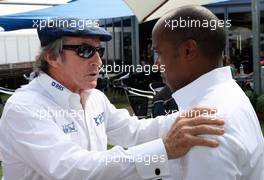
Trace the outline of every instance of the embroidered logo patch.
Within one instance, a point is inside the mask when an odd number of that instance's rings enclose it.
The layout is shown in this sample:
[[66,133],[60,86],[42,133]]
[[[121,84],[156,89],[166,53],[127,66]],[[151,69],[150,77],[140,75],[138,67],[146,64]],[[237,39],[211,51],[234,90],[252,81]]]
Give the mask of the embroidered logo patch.
[[105,119],[104,116],[104,112],[101,113],[97,115],[97,116],[93,118],[96,124],[96,126],[98,126],[103,123]]
[[62,128],[63,128],[63,132],[66,134],[74,132],[77,132],[74,122],[71,122],[73,123],[63,125]]
[[65,90],[63,89],[65,88],[61,85],[53,81],[51,84],[51,85],[61,91]]

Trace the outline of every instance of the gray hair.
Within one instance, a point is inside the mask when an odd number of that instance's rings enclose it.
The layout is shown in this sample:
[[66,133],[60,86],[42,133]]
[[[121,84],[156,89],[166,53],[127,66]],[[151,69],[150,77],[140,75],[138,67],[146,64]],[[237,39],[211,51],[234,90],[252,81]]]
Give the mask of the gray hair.
[[36,59],[34,67],[34,72],[36,73],[36,77],[40,72],[43,72],[48,73],[49,65],[46,59],[45,58],[45,53],[47,53],[47,51],[52,58],[57,58],[60,54],[62,50],[63,42],[63,38],[60,38],[51,43],[46,46],[42,47],[41,48],[39,55],[36,58]]

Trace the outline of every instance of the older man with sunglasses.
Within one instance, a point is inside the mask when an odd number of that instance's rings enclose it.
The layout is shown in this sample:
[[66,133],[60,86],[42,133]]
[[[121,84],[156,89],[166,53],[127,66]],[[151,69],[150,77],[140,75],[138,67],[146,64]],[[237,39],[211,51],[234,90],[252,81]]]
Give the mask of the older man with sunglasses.
[[[214,147],[218,146],[218,142],[197,136],[203,134],[223,135],[223,120],[219,119],[212,121],[211,117],[206,116],[194,117],[196,113],[213,113],[215,109],[205,108],[198,108],[194,111],[184,116],[177,114],[140,121],[135,117],[131,117],[126,110],[119,110],[114,107],[103,93],[95,89],[104,50],[99,42],[111,40],[111,34],[99,27],[86,27],[80,30],[77,22],[74,27],[64,26],[48,27],[38,30],[39,37],[41,42],[41,52],[37,58],[36,65],[40,73],[36,78],[27,85],[16,91],[6,104],[0,123],[0,149],[2,153],[5,180],[47,180],[54,179],[77,180],[106,180],[169,179],[168,159],[175,159],[187,153],[190,148],[196,145]],[[107,143],[117,146],[107,151]],[[73,19],[63,19],[68,22]]]

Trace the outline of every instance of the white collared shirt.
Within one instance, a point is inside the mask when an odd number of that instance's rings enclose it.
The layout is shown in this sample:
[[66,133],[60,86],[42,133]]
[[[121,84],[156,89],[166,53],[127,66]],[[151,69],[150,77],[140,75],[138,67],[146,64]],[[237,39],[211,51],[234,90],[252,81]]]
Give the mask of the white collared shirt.
[[[166,151],[163,143],[160,137],[167,131],[178,115],[174,114],[166,117],[140,121],[135,117],[131,117],[125,109],[118,110],[111,104],[104,94],[95,89],[90,90],[82,94],[86,100],[84,104],[85,110],[82,108],[79,95],[71,92],[65,87],[47,75],[43,73],[27,85],[15,92],[13,96],[9,98],[4,109],[0,123],[0,147],[3,157],[3,168],[5,180],[48,180],[52,179],[79,180],[89,179],[94,180],[116,180],[159,179],[162,177],[169,177],[169,171]],[[115,145],[119,145],[107,151],[107,143]],[[127,147],[127,151],[119,146]]]
[[217,115],[221,117],[225,120],[225,134],[222,136],[204,136],[206,137],[215,138],[220,142],[220,146],[215,149],[204,147],[195,147],[191,149],[187,155],[179,159],[181,172],[176,174],[175,175],[175,179],[187,180],[264,180],[264,145],[263,138],[258,119],[250,102],[244,93],[232,78],[230,67],[222,67],[214,70],[203,75],[191,83],[177,91],[172,95],[178,105],[180,110],[183,111],[195,106],[208,106],[217,108],[218,112]]

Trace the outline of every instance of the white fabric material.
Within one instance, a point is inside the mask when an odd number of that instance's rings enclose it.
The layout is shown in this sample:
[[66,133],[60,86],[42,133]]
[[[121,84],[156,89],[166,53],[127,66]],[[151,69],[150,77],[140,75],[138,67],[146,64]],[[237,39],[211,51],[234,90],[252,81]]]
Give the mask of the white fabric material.
[[179,90],[172,95],[181,110],[185,110],[195,106],[209,106],[217,108],[218,112],[217,115],[224,118],[225,122],[225,134],[222,136],[211,136],[207,135],[206,137],[214,138],[220,141],[220,145],[217,149],[212,149],[204,147],[193,147],[186,156],[179,159],[181,172],[174,175],[175,179],[190,180],[264,180],[264,146],[263,137],[257,117],[248,99],[244,93],[232,78],[230,67],[222,67],[214,70],[203,75],[196,80]]
[[[173,114],[169,116],[146,120],[138,121],[137,117],[131,117],[126,110],[118,110],[111,104],[104,94],[95,89],[83,93],[85,111],[83,111],[80,101],[80,96],[71,92],[62,85],[45,74],[42,74],[29,84],[16,91],[14,95],[8,99],[0,123],[0,147],[3,157],[3,168],[5,180],[12,180],[16,179],[25,180],[49,180],[54,179],[77,180],[82,180],[86,179],[93,180],[120,180],[155,179],[162,177],[165,179],[169,178],[169,171],[167,157],[164,145],[161,139],[160,139],[175,121],[177,114]],[[142,156],[154,156],[162,156],[157,163],[155,159],[151,161],[142,161]],[[107,150],[107,143],[117,145],[110,150]],[[159,176],[154,173],[157,168],[161,171]],[[125,150],[119,146],[129,148]],[[140,145],[139,149],[136,145]],[[137,157],[141,155],[141,159]]]
[[176,8],[187,5],[203,5],[211,3],[215,3],[218,1],[214,0],[187,0],[189,1],[183,0],[144,0],[144,9],[142,6],[142,1],[140,0],[124,0],[128,6],[129,6],[136,16],[139,22],[145,22],[153,20],[162,17],[165,13],[170,11]]

